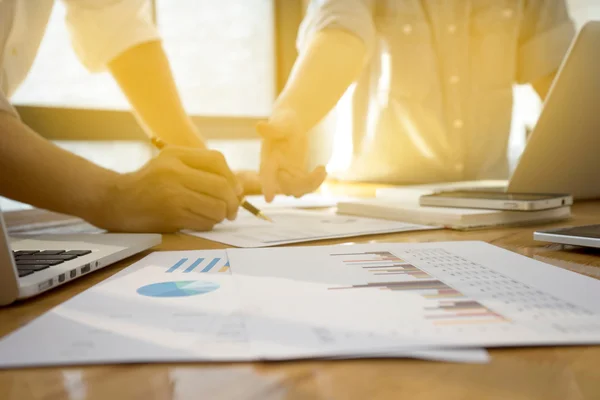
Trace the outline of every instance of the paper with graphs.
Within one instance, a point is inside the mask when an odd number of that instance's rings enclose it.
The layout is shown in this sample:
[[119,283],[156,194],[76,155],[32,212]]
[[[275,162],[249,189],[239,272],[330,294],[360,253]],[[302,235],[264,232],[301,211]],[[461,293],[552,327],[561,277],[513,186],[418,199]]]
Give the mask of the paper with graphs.
[[[552,266],[482,242],[448,242],[444,243],[386,243],[337,246],[292,247],[260,249],[229,249],[228,253],[238,292],[246,308],[264,319],[247,320],[249,337],[269,336],[286,338],[286,342],[268,343],[270,352],[284,354],[296,351],[355,348],[374,346],[409,348],[428,346],[481,346],[485,347],[600,344],[600,281]],[[256,287],[269,288],[259,292]]]
[[233,246],[249,248],[254,247],[265,247],[328,239],[413,231],[438,229],[430,226],[411,224],[395,221],[339,215],[329,211],[314,211],[282,209],[284,210],[268,210],[264,213],[274,221],[270,222],[262,220],[247,212],[241,210],[238,218],[234,221],[227,221],[214,227],[213,231],[205,232],[186,231],[186,233],[203,238]]
[[[364,347],[341,353],[332,349],[316,354],[312,351],[284,354],[271,351],[269,343],[283,343],[294,338],[263,336],[249,337],[246,327],[247,321],[256,319],[254,325],[261,323],[262,318],[245,309],[238,295],[225,251],[184,251],[180,252],[157,252],[62,304],[0,341],[0,368],[60,365],[127,363],[276,360],[303,358],[415,357],[436,360],[485,363],[489,357],[484,350],[389,349],[384,352],[370,353]],[[257,286],[255,290],[268,291],[268,287]]]

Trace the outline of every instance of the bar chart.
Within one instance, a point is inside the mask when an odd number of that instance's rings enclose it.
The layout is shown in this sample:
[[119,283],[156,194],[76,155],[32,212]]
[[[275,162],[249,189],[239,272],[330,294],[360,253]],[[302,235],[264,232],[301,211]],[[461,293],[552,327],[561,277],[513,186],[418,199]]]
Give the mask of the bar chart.
[[[346,266],[350,268],[360,268],[372,276],[374,281],[342,287],[330,287],[329,290],[343,290],[374,289],[390,291],[407,292],[421,296],[428,304],[423,310],[423,317],[434,325],[438,326],[472,324],[505,323],[510,322],[501,315],[489,309],[480,303],[469,298],[459,291],[414,265],[388,251],[375,252],[331,254],[331,257],[337,258]],[[390,281],[377,281],[383,276],[390,276]]]
[[228,260],[225,258],[213,257],[215,258],[205,258],[199,257],[197,258],[181,258],[166,270],[166,273],[182,272],[183,273],[229,273],[230,266]]
[[431,277],[428,274],[402,259],[389,252],[373,252],[371,253],[362,253],[346,255],[344,256],[356,256],[356,260],[354,257],[347,258],[343,258],[344,263],[349,266],[358,267],[365,269],[374,275],[406,275],[411,276],[417,279],[427,279]]

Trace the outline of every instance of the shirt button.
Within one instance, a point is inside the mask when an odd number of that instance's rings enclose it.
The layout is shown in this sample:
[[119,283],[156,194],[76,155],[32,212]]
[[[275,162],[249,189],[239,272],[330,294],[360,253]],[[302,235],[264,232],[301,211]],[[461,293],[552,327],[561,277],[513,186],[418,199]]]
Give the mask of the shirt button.
[[455,33],[457,29],[456,25],[452,24],[451,24],[449,25],[448,25],[447,29],[450,34],[454,34]]
[[411,34],[413,29],[412,26],[413,25],[407,24],[403,26],[403,31],[405,35]]
[[464,126],[464,122],[460,119],[457,119],[453,121],[453,124],[454,128],[459,129],[460,129]]
[[451,84],[455,84],[459,83],[460,79],[460,77],[456,75],[452,75],[451,77],[450,75],[449,81]]
[[502,16],[507,19],[512,17],[514,14],[514,13],[513,9],[509,8],[507,8],[502,11]]
[[457,163],[456,165],[455,163],[455,168],[456,172],[462,173],[464,170],[464,164],[462,163]]
[[18,51],[16,47],[12,47],[11,50],[11,54],[12,56],[16,56],[18,55]]

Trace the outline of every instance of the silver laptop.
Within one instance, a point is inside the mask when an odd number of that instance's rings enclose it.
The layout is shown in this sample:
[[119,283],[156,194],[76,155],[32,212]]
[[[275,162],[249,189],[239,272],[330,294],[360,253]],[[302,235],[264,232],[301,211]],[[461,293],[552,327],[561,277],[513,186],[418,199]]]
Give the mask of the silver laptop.
[[582,28],[573,42],[545,101],[543,110],[517,166],[509,182],[507,190],[514,193],[563,193],[570,194],[576,199],[585,199],[600,198],[600,27],[600,21],[590,21]]
[[87,234],[30,236],[9,239],[0,209],[0,305],[7,305],[18,299],[28,298],[54,288],[128,257],[161,243],[161,234]]

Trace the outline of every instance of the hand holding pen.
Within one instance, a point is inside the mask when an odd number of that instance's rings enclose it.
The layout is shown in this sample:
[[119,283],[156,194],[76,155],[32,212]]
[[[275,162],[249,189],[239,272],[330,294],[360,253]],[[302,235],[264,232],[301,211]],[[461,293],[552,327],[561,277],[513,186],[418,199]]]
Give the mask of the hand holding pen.
[[[270,218],[263,214],[262,211],[257,208],[248,202],[243,196],[243,190],[238,189],[238,193],[237,194],[241,197],[240,202],[241,207],[248,211],[252,214],[258,218],[262,219],[269,222],[274,222]],[[162,140],[156,137],[152,137],[151,141],[154,146],[159,149],[163,149],[167,146]],[[238,185],[240,183],[235,183]]]

